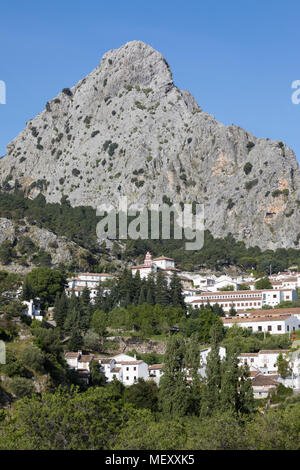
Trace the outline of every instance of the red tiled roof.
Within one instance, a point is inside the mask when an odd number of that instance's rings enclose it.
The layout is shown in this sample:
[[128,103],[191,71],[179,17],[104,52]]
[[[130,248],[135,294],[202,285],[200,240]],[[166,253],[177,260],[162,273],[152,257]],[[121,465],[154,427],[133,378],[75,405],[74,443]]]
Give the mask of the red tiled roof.
[[267,354],[280,353],[284,354],[289,352],[289,350],[261,350],[260,349],[259,354]]
[[[262,299],[262,297],[242,297],[240,298],[222,298],[208,299],[208,303],[211,299],[211,301],[218,300],[218,303],[233,302],[244,302],[261,301]],[[205,299],[196,299],[192,301],[192,303],[207,302],[207,300]]]
[[257,357],[258,355],[258,353],[240,353],[239,356],[242,357],[254,357],[252,356]]
[[277,381],[278,375],[264,375],[260,374],[253,378],[252,385],[255,386],[268,386],[277,385],[280,383]]
[[[296,307],[298,308],[290,308],[270,309],[258,309],[252,312],[247,311],[246,313],[251,315],[255,315],[264,314],[273,315],[277,316],[283,314],[300,314],[300,307]],[[238,313],[242,313],[244,312],[240,312]]]
[[143,363],[145,361],[139,360],[135,360],[133,361],[117,361],[116,360],[117,364],[126,365],[135,365]]
[[261,322],[269,322],[278,321],[282,320],[283,321],[292,316],[287,314],[288,315],[272,316],[256,316],[252,315],[248,317],[233,317],[221,318],[222,322],[225,323],[234,323]]
[[90,276],[105,277],[103,276],[108,277],[113,277],[113,275],[109,273],[78,273],[78,276]]

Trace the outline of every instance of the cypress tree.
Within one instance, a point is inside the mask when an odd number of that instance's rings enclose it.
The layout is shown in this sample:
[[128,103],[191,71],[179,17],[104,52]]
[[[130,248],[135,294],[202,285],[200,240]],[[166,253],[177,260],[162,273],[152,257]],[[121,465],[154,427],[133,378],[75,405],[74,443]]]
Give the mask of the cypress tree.
[[164,374],[161,379],[159,393],[159,406],[165,416],[172,417],[181,417],[186,415],[189,405],[189,394],[186,379],[186,373],[184,372],[185,360],[185,346],[184,339],[179,335],[174,335],[169,339],[166,350],[164,368]]
[[239,378],[239,371],[237,354],[234,353],[230,354],[227,351],[227,357],[223,360],[222,369],[221,394],[220,406],[223,411],[231,410],[235,413],[238,409],[238,402],[239,398],[238,394]]
[[244,414],[248,414],[255,411],[255,401],[254,397],[253,392],[252,382],[250,378],[250,373],[249,366],[247,365],[239,369],[240,374],[240,378],[238,386],[239,386],[238,405],[238,411]]
[[212,327],[211,332],[211,349],[207,356],[206,373],[206,377],[205,384],[203,388],[203,392],[201,408],[201,415],[205,417],[205,416],[209,416],[213,413],[214,409],[218,409],[220,402],[221,378],[221,363],[220,359],[219,352],[218,338],[216,328]]
[[186,352],[185,361],[186,367],[189,371],[191,380],[189,387],[189,413],[195,415],[199,415],[201,407],[201,396],[199,368],[200,364],[200,349],[196,334],[192,336],[189,342],[186,346]]

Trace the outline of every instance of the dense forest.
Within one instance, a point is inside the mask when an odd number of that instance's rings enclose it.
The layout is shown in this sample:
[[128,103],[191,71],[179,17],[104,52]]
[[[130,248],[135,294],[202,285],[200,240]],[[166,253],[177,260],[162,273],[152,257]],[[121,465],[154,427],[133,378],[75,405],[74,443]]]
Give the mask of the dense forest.
[[[236,241],[230,233],[224,239],[214,238],[209,231],[205,231],[204,246],[201,250],[191,251],[185,249],[185,239],[155,240],[135,240],[129,239],[125,242],[115,242],[111,252],[116,257],[125,263],[130,260],[141,262],[146,252],[150,251],[155,256],[164,255],[174,258],[178,266],[186,270],[205,268],[220,270],[229,266],[237,266],[244,270],[253,269],[261,273],[269,273],[271,264],[272,272],[282,271],[292,265],[300,266],[300,250],[296,248],[271,250],[261,250],[258,246],[247,248],[243,241]],[[96,227],[101,217],[96,217],[96,210],[90,207],[81,206],[72,208],[67,197],[63,196],[60,203],[47,203],[42,193],[34,199],[26,198],[24,192],[17,188],[13,191],[0,191],[0,217],[11,219],[21,222],[25,218],[31,223],[49,230],[60,236],[64,236],[90,251],[91,255],[91,268],[97,272],[97,264],[93,257],[107,251],[104,244],[97,242]]]
[[[18,399],[10,409],[0,409],[0,449],[17,450],[25,449],[42,450],[115,450],[173,450],[190,449],[213,450],[260,450],[299,449],[300,423],[300,399],[283,386],[269,399],[274,408],[263,408],[263,404],[254,399],[247,366],[239,368],[235,351],[229,349],[227,358],[221,361],[218,352],[219,344],[218,329],[211,328],[211,351],[208,356],[206,378],[202,379],[198,376],[199,344],[194,338],[187,344],[180,334],[170,338],[164,360],[164,374],[159,388],[153,381],[146,382],[142,379],[128,388],[116,380],[107,384],[104,375],[91,365],[91,386],[74,385],[74,378],[67,377],[63,364],[59,356],[58,342],[49,343],[49,338],[34,325],[35,335],[39,340],[36,345],[25,349],[22,361],[12,361],[6,366],[6,373],[11,373],[13,390]],[[49,368],[49,358],[55,379],[66,383],[54,387],[49,384],[43,392],[38,393],[33,386],[29,387],[29,379],[18,377],[17,374],[43,373],[43,368]],[[188,376],[186,370],[187,364],[190,370]]]

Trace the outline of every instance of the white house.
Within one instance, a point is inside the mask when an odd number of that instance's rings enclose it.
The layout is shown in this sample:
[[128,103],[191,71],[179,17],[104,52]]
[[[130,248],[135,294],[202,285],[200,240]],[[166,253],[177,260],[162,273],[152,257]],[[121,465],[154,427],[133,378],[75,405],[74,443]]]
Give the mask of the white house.
[[[206,377],[206,373],[207,359],[209,352],[210,354],[211,348],[211,346],[200,351],[200,363],[199,372],[202,377]],[[226,349],[223,347],[219,347],[219,354],[220,360],[223,360],[226,356]]]
[[149,379],[151,379],[153,380],[159,385],[160,380],[163,374],[163,364],[153,364],[148,367],[149,373]]
[[155,258],[153,260],[154,265],[158,268],[166,270],[170,269],[175,268],[175,263],[174,259],[162,256],[161,257]]
[[115,377],[125,385],[129,386],[137,382],[139,378],[147,379],[149,374],[148,369],[148,365],[143,361],[124,354],[120,354],[112,358],[103,357],[92,355],[83,355],[81,351],[76,352],[68,352],[64,355],[69,367],[78,371],[79,372],[84,372],[88,375],[90,371],[89,366],[91,361],[94,360],[98,361],[100,365],[100,369],[104,372],[108,382],[112,381]]
[[37,302],[36,304],[33,299],[28,302],[29,301],[23,301],[22,303],[25,307],[26,305],[26,311],[25,309],[24,314],[32,319],[35,319],[41,321],[43,320],[43,316],[41,314],[40,304]]
[[115,277],[114,275],[107,273],[79,273],[76,277],[68,279],[68,287],[66,290],[67,295],[71,296],[73,291],[77,297],[81,296],[84,289],[87,288],[90,290],[90,298],[94,299],[97,293],[97,289],[99,285],[99,283],[114,279]]
[[279,355],[281,354],[285,357],[289,352],[289,350],[261,350],[256,353],[241,353],[238,357],[240,365],[248,365],[251,370],[259,370],[261,373],[269,375],[272,374],[277,374],[278,371],[276,363]]
[[147,379],[149,374],[148,366],[145,362],[141,360],[137,360],[136,357],[132,357],[125,354],[119,354],[113,358],[116,362],[116,366],[122,369],[123,380],[122,381],[124,385],[131,385],[137,382],[139,378]]
[[272,391],[275,391],[279,384],[278,377],[277,375],[268,375],[270,376],[260,374],[256,374],[252,381],[253,395],[255,399],[260,399],[267,398]]

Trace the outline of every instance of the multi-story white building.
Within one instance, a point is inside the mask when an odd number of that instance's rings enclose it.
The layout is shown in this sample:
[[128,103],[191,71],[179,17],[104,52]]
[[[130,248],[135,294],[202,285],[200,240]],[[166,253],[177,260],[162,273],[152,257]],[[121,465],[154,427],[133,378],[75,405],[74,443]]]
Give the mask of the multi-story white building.
[[90,290],[90,296],[92,300],[95,297],[97,292],[97,288],[100,282],[104,282],[115,278],[115,276],[111,274],[107,273],[80,273],[74,278],[68,279],[68,287],[66,290],[67,296],[71,296],[73,291],[78,298],[86,287]]
[[109,383],[115,378],[122,382],[125,385],[129,386],[137,382],[139,378],[147,379],[149,375],[148,366],[145,362],[124,354],[120,354],[112,358],[102,357],[95,355],[83,355],[81,351],[76,352],[78,353],[68,352],[64,355],[69,367],[82,373],[83,371],[88,377],[90,370],[90,363],[93,359],[98,362],[100,368],[104,373]]
[[209,305],[219,304],[225,312],[229,312],[232,307],[237,311],[248,309],[260,309],[264,306],[269,306],[273,307],[284,301],[297,300],[298,298],[297,292],[293,289],[287,289],[281,289],[275,290],[271,289],[261,290],[249,290],[227,291],[204,292],[194,297],[190,297],[186,298],[186,302],[191,304],[194,307],[199,307],[202,305],[211,304]]
[[263,332],[273,334],[284,334],[293,332],[300,329],[300,321],[296,315],[288,314],[281,314],[278,308],[278,314],[276,315],[268,313],[268,310],[264,310],[265,314],[255,314],[255,313],[244,316],[238,316],[222,318],[221,319],[223,323],[224,327],[232,327],[233,325],[237,325],[241,327],[246,328],[254,332]]
[[[240,365],[248,365],[251,373],[256,377],[259,375],[264,377],[269,376],[279,383],[283,383],[286,387],[290,387],[294,389],[300,389],[300,349],[296,350],[262,350],[256,353],[242,353],[238,356]],[[288,361],[291,372],[292,373],[283,379],[278,373],[277,361],[280,354],[282,354],[283,358]],[[253,388],[257,398],[262,398],[268,387],[268,382],[261,378],[253,381]],[[264,389],[260,390],[262,385],[264,385]],[[271,387],[272,390],[275,387]]]
[[261,350],[256,353],[241,353],[238,357],[240,365],[248,365],[250,370],[257,370],[264,374],[277,374],[278,370],[276,363],[279,355],[281,354],[284,356],[288,354],[290,350]]

